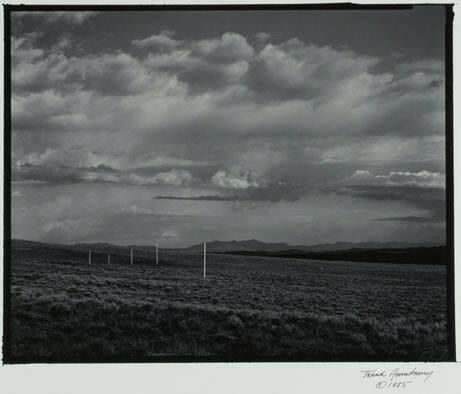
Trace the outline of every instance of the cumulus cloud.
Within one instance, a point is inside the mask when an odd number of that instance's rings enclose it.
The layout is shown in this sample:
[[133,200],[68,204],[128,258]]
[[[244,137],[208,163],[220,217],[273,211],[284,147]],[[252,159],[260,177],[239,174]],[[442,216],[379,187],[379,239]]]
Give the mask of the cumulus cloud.
[[41,33],[35,32],[25,34],[21,37],[11,37],[12,62],[13,66],[17,66],[22,64],[29,63],[33,61],[38,58],[42,58],[45,52],[44,50],[40,48],[34,47],[34,44],[39,37]]
[[12,69],[12,83],[14,91],[23,92],[35,92],[57,90],[65,97],[70,92],[74,93],[81,90],[95,92],[104,95],[113,95],[117,96],[134,94],[143,92],[147,88],[159,88],[164,81],[161,75],[154,74],[152,70],[148,69],[136,58],[129,54],[120,51],[113,53],[103,53],[99,55],[87,55],[79,57],[66,56],[57,46],[47,50],[41,49],[35,49],[34,45],[36,38],[33,34],[22,38],[13,38],[12,60],[14,65]]
[[218,63],[225,63],[248,60],[254,55],[254,49],[248,42],[246,38],[239,34],[229,32],[224,34],[219,39],[208,39],[195,42],[192,47],[193,52],[210,61]]
[[182,81],[186,82],[189,86],[195,90],[208,90],[217,89],[240,83],[241,80],[247,71],[248,69],[248,63],[244,62],[235,62],[227,64],[215,65],[206,61],[201,61],[197,62],[194,62],[191,66],[179,74]]
[[133,46],[144,49],[145,48],[153,51],[160,52],[169,52],[177,48],[180,44],[180,42],[172,38],[174,33],[170,31],[163,31],[158,34],[155,34],[143,39],[136,39],[132,41]]
[[[87,129],[96,127],[106,129],[128,127],[136,121],[142,127],[161,128],[163,118],[171,125],[169,133],[194,133],[199,126],[202,134],[212,135],[218,127],[228,138],[236,134],[282,134],[305,138],[316,136],[342,135],[344,130],[351,134],[364,135],[441,135],[444,128],[443,97],[443,74],[428,73],[424,67],[415,62],[395,74],[370,72],[377,59],[348,51],[306,44],[295,38],[278,44],[267,44],[259,51],[247,49],[248,42],[240,35],[226,34],[216,39],[186,42],[169,52],[155,51],[138,56],[122,52],[70,57],[58,51],[46,51],[35,46],[33,37],[19,39],[12,56],[18,61],[13,69],[13,90],[21,94],[13,100],[14,118],[19,128],[68,129],[82,125]],[[176,116],[184,117],[183,126],[175,127],[178,122],[163,108],[169,105],[183,108]],[[227,54],[225,60],[216,61],[223,53]],[[187,107],[196,109],[189,112]]]
[[383,185],[392,187],[397,186],[413,186],[423,188],[428,188],[445,189],[445,175],[440,173],[435,173],[424,170],[419,172],[399,171],[394,171],[384,175],[373,175],[369,170],[357,170],[353,175],[344,181],[345,184],[356,185]]
[[66,23],[72,25],[81,25],[89,19],[97,16],[100,12],[96,12],[84,11],[85,12],[71,11],[67,12],[63,11],[52,11],[48,12],[38,11],[31,11],[29,12],[13,12],[13,17],[20,18],[26,18],[24,17],[39,19],[47,23]]
[[45,151],[39,152],[35,151],[21,157],[13,160],[13,168],[19,170],[24,167],[56,167],[54,168],[64,167],[80,169],[86,168],[89,170],[97,172],[109,172],[118,173],[115,163],[109,156],[102,154],[96,154],[91,151],[87,151],[80,146],[75,146],[64,149],[60,149],[48,147]]
[[258,187],[258,183],[256,181],[252,180],[248,172],[247,172],[242,175],[227,173],[221,170],[214,174],[211,180],[212,184],[219,187],[231,189],[246,189],[252,187]]
[[[249,67],[248,62],[254,54],[254,50],[245,37],[234,33],[225,33],[222,37],[215,39],[210,39],[195,41],[175,41],[170,43],[167,54],[164,49],[152,52],[146,57],[145,64],[150,68],[176,75],[182,81],[195,91],[211,90],[241,83]],[[155,42],[159,39],[156,35]],[[166,37],[162,34],[162,40]]]
[[137,59],[125,53],[118,53],[104,55],[94,59],[90,56],[78,60],[74,59],[70,59],[71,62],[69,72],[65,76],[69,78],[71,82],[82,84],[84,90],[93,90],[105,95],[128,95],[142,92],[148,86],[153,83],[151,74],[141,65]]
[[[378,62],[376,58],[358,55],[352,52],[335,50],[329,47],[319,47],[312,45],[307,46],[299,40],[295,38],[277,45],[267,44],[253,61],[248,74],[248,84],[257,92],[263,93],[274,99],[310,99],[340,91],[344,88],[344,85],[353,80],[362,77],[364,83],[368,82],[363,78],[368,76],[368,70]],[[392,78],[389,74],[375,77],[387,83]]]
[[161,184],[172,185],[176,186],[189,185],[193,179],[192,175],[189,171],[183,170],[170,170],[172,171],[158,173],[153,177],[151,179],[152,184]]
[[259,32],[261,33],[256,33],[254,36],[257,41],[262,43],[268,41],[271,37],[271,35],[269,33],[265,32]]

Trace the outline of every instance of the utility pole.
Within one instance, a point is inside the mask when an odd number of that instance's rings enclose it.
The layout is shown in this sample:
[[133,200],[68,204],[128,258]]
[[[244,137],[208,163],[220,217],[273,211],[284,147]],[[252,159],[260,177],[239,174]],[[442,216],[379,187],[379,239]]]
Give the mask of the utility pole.
[[108,263],[110,266],[110,252],[108,255]]
[[91,249],[89,249],[89,265],[91,265]]
[[203,259],[203,278],[206,279],[206,242],[205,240],[203,247],[203,254],[204,252]]
[[158,265],[158,244],[155,245],[156,249],[156,265]]
[[132,267],[133,263],[133,249],[131,249],[130,260],[130,264]]

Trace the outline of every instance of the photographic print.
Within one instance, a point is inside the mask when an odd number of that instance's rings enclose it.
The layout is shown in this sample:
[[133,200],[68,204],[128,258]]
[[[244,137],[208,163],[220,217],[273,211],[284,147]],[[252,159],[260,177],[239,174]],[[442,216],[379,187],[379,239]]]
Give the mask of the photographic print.
[[5,9],[5,271],[4,362],[259,361],[454,361],[452,144],[451,57],[451,6],[437,5],[398,6],[282,5],[278,6],[51,7],[9,6]]

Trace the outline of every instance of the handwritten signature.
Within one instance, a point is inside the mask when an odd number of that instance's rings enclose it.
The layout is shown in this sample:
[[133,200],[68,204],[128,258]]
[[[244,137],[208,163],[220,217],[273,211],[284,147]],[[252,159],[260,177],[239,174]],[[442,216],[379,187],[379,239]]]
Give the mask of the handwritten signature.
[[402,389],[406,388],[417,380],[424,382],[427,382],[432,376],[434,372],[433,370],[424,370],[415,368],[406,370],[398,368],[391,370],[377,370],[369,369],[361,371],[362,378],[368,380],[372,380],[376,389]]

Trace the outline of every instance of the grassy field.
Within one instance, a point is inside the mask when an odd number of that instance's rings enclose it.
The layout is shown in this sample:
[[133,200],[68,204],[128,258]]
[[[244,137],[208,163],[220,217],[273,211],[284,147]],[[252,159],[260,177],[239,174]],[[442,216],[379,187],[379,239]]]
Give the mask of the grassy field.
[[88,265],[87,252],[13,240],[11,288],[11,359],[31,358],[40,361],[79,358],[90,359],[99,357],[214,356],[232,360],[284,357],[308,360],[445,360],[447,356],[446,327],[446,275],[444,266],[431,266],[316,261],[281,258],[208,254],[207,280],[202,279],[202,257],[200,253],[160,250],[160,265],[156,267],[150,251],[135,252],[135,264],[129,267],[129,255],[112,255],[111,265],[107,265],[107,255],[93,253],[92,266]]

